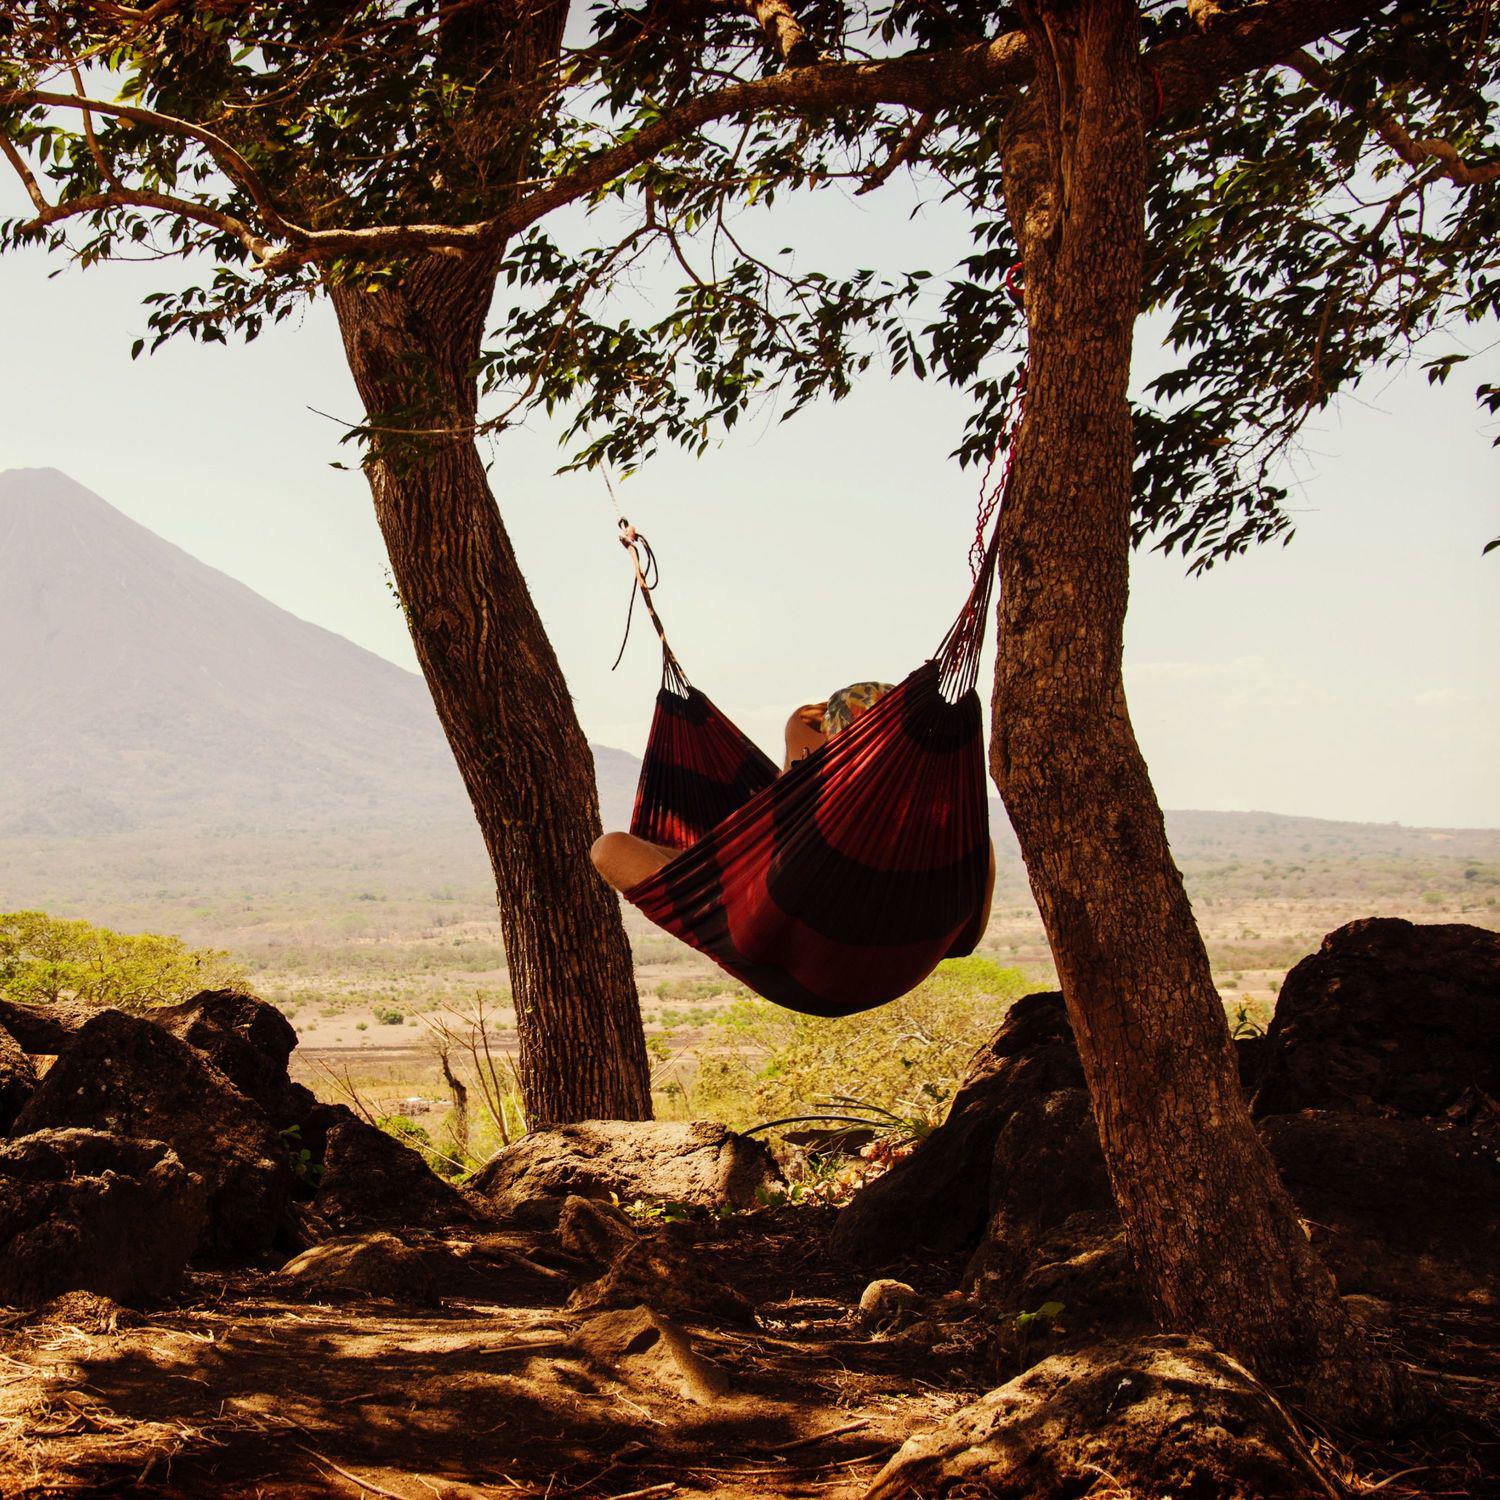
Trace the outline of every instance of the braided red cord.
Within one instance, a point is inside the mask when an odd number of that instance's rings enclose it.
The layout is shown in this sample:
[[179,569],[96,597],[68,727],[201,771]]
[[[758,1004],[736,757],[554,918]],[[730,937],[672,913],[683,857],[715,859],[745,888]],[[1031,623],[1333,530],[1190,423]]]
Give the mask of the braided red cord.
[[988,551],[987,537],[995,516],[1008,486],[1013,467],[1017,436],[1024,415],[1027,366],[1023,363],[1009,397],[1003,428],[1006,433],[1004,444],[1004,459],[999,477],[991,487],[990,478],[1000,452],[999,444],[991,454],[981,479],[975,536],[970,548],[969,559],[972,577],[977,583]]

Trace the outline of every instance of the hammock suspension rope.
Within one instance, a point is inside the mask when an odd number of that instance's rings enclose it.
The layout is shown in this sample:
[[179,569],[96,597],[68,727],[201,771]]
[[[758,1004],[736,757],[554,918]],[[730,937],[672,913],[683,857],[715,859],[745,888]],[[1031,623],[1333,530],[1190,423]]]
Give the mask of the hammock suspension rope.
[[[680,853],[626,895],[651,921],[699,950],[760,995],[802,1013],[837,1017],[886,1004],[921,982],[943,958],[970,953],[984,934],[991,863],[982,715],[975,687],[997,572],[1001,512],[1015,473],[1016,438],[1024,413],[1027,369],[1022,363],[1003,422],[1003,462],[998,444],[982,476],[968,597],[935,653],[852,724],[781,775],[772,761],[690,682],[670,645],[652,596],[661,574],[647,539],[620,514],[620,539],[634,571],[626,636],[638,594],[662,646],[663,670],[629,831]],[[1013,267],[1006,286],[1020,298]]]

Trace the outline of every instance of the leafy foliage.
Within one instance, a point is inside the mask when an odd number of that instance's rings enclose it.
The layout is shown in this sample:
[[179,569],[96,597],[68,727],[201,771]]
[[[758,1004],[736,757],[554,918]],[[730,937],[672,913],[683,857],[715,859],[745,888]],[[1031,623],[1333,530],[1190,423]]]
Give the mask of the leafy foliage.
[[[415,225],[469,227],[728,89],[763,78],[789,60],[806,71],[995,39],[1017,25],[1010,6],[882,0],[798,6],[805,37],[781,60],[745,11],[731,7],[600,0],[590,30],[532,77],[526,65],[566,5],[522,12],[421,0],[353,5],[58,7],[37,2],[10,7],[0,37],[0,128],[66,217],[0,225],[0,247],[40,240],[88,265],[124,254],[206,258],[201,282],[151,299],[148,339],[252,337],[334,281],[398,285],[417,250],[410,243],[312,263],[282,254],[292,235]],[[953,450],[962,464],[985,463],[1003,442],[1023,329],[1008,273],[1018,258],[1002,195],[1002,150],[1018,101],[1006,91],[921,115],[898,105],[789,105],[680,131],[647,158],[591,182],[579,212],[541,217],[512,239],[475,242],[505,288],[495,330],[474,371],[489,404],[476,427],[502,428],[537,408],[565,412],[571,463],[639,466],[664,441],[698,451],[764,402],[788,416],[881,370],[940,380],[967,393],[971,415]],[[1231,79],[1206,106],[1147,121],[1153,149],[1144,312],[1162,332],[1171,363],[1138,391],[1135,538],[1207,564],[1291,531],[1287,500],[1298,438],[1309,418],[1391,364],[1417,357],[1438,384],[1460,367],[1496,316],[1500,30],[1483,0],[1435,0],[1426,6],[1388,5],[1287,65]],[[973,243],[956,265],[900,265],[873,251],[864,265],[831,265],[814,243],[782,251],[778,210],[789,196],[873,190],[901,173],[920,212],[958,214]],[[26,102],[28,89],[67,82],[73,57],[95,96],[160,112],[149,120]],[[1141,6],[1146,57],[1195,31],[1184,0],[1150,0]],[[411,370],[405,422],[424,440],[424,372]],[[1500,391],[1480,385],[1483,408],[1500,411]]]
[[[831,1020],[799,1015],[758,1000],[736,1001],[719,1024],[723,1048],[703,1053],[690,1101],[694,1115],[740,1126],[791,1116],[854,1116],[909,1136],[922,1134],[943,1118],[954,1089],[976,1048],[1000,1022],[1010,1004],[1026,987],[1021,972],[976,955],[946,962],[921,986],[894,1003],[861,1015]],[[858,1098],[830,1095],[839,1086],[857,1088]]]
[[15,1002],[36,1004],[73,1000],[93,1005],[135,1009],[175,1003],[206,989],[229,988],[244,984],[245,974],[224,952],[191,948],[175,936],[148,933],[124,934],[80,920],[57,919],[37,910],[0,914],[0,994]]

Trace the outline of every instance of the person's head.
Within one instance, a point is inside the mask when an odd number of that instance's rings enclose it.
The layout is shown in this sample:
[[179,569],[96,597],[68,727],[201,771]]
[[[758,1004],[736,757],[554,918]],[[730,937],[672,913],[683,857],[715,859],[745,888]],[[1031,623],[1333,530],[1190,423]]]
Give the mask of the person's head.
[[891,684],[874,681],[865,681],[849,685],[832,694],[822,707],[820,730],[825,737],[830,738],[848,728],[891,690]]

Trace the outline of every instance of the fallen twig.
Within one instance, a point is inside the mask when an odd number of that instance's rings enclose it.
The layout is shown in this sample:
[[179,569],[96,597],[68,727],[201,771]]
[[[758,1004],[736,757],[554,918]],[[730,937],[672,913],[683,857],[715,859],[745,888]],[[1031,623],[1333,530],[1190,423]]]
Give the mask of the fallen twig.
[[787,1453],[806,1446],[811,1446],[828,1439],[863,1429],[869,1425],[868,1419],[859,1419],[845,1425],[768,1448],[764,1451],[769,1454]]
[[322,1454],[304,1444],[293,1442],[292,1445],[315,1459],[362,1490],[388,1497],[387,1500],[409,1500],[406,1496],[382,1486],[370,1480],[362,1478],[345,1469]]

